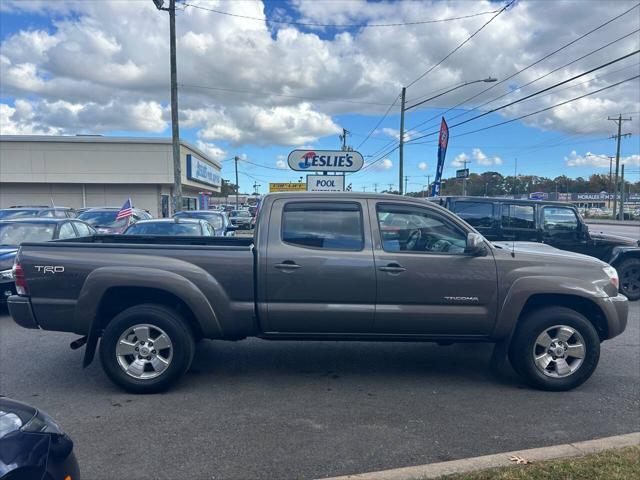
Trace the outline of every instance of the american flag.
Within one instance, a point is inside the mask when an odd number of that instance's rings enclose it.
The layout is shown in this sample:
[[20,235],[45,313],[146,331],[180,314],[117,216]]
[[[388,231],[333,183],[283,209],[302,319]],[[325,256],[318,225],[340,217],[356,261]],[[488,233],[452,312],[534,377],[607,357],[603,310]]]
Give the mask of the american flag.
[[116,221],[125,218],[132,216],[132,203],[130,197],[124,204],[123,206],[117,214],[116,219]]

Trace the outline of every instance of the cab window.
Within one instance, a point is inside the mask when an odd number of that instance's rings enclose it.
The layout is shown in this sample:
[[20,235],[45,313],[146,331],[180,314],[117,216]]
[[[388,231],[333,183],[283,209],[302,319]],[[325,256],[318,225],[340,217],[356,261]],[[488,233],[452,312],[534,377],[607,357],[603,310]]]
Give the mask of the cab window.
[[73,228],[72,224],[69,222],[64,222],[60,227],[59,235],[58,238],[60,239],[73,238],[77,236],[74,229]]
[[410,252],[463,254],[466,246],[466,234],[457,227],[435,213],[418,208],[390,205],[377,205],[377,216],[384,251],[393,252]]
[[493,222],[493,204],[488,202],[455,201],[453,210],[458,216],[474,227],[491,227]]
[[286,243],[303,247],[321,249],[356,251],[362,250],[364,242],[362,212],[359,204],[344,202],[293,202],[285,205],[282,216],[282,240]]
[[528,229],[535,230],[534,206],[530,205],[504,204],[502,207],[502,226],[505,228]]
[[552,231],[577,231],[579,223],[574,210],[566,207],[545,207],[543,210],[543,225],[545,230]]

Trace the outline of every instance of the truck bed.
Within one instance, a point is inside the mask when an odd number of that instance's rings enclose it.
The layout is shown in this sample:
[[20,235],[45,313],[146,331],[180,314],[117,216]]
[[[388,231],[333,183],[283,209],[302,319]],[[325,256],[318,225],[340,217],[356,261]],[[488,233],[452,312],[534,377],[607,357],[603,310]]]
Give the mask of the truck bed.
[[[250,247],[253,243],[253,237],[214,237],[192,236],[149,235],[127,235],[105,234],[100,234],[86,237],[58,240],[56,242],[90,243],[95,244],[133,244],[138,245],[142,244],[157,245],[181,245],[185,246],[190,245],[220,246],[229,247]],[[28,242],[24,245],[31,244]]]

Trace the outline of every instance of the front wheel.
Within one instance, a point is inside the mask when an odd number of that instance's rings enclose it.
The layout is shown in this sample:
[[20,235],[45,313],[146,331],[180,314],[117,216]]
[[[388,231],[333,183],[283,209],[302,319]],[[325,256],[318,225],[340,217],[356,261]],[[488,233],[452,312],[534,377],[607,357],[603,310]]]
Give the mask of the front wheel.
[[523,319],[515,332],[511,346],[509,357],[517,373],[529,384],[539,389],[553,391],[564,391],[572,389],[582,384],[591,376],[598,364],[600,351],[600,339],[594,326],[580,313],[564,307],[547,307],[533,312]]
[[116,316],[107,326],[103,333],[100,343],[100,358],[104,371],[111,380],[124,389],[133,393],[154,393],[167,389],[187,371],[192,361],[195,349],[193,335],[182,317],[176,312],[162,305],[144,304],[128,308]]
[[639,300],[640,298],[640,258],[628,258],[621,263],[616,267],[619,273],[620,292],[632,301]]

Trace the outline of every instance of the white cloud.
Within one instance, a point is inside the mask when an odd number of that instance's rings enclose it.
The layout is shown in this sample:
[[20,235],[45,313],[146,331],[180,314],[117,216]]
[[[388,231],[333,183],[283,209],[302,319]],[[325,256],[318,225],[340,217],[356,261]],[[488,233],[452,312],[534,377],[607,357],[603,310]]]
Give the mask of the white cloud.
[[[331,117],[348,113],[382,115],[399,91],[489,19],[484,16],[420,27],[351,29],[301,29],[220,15],[188,6],[177,16],[178,66],[181,118],[204,141],[227,141],[234,145],[303,145],[339,131]],[[152,133],[168,126],[168,28],[166,16],[147,1],[56,2],[4,0],[0,5],[2,11],[19,11],[54,19],[46,30],[26,27],[8,36],[0,43],[0,96],[4,99],[3,115],[15,108],[9,98],[30,102],[30,120],[10,114],[14,131],[106,132],[126,129]],[[581,2],[542,2],[521,0],[504,13],[430,75],[407,90],[410,102],[461,82],[490,75],[502,79],[634,4],[629,0],[593,2],[585,9]],[[294,20],[327,23],[385,23],[450,17],[499,8],[494,1],[321,2],[297,0],[293,2]],[[573,133],[610,134],[612,126],[607,115],[638,110],[638,84],[631,82],[524,120],[534,126]],[[562,53],[553,56],[465,106],[471,107],[529,81],[610,40],[613,35],[637,28],[633,11]],[[632,76],[637,68],[631,59],[617,65],[627,70],[598,72],[599,78],[523,102],[501,112],[507,119],[549,106]],[[638,36],[633,36],[498,102],[505,103],[638,48]],[[246,2],[220,2],[220,10],[264,19],[264,5],[258,1]],[[484,83],[460,89],[428,103],[432,107],[453,106],[487,87]],[[382,129],[383,134],[398,138],[395,129]],[[371,105],[345,102],[340,99],[383,104]],[[495,156],[476,161],[497,164]],[[278,15],[291,15],[293,11],[280,9]],[[628,126],[636,133],[640,122]],[[332,100],[304,100],[295,97]]]
[[220,161],[228,157],[227,152],[223,149],[217,146],[213,143],[200,140],[196,141],[196,146],[210,157],[215,160]]
[[421,171],[426,171],[428,167],[427,163],[425,162],[420,162],[418,165],[418,169],[423,170]]
[[[385,158],[380,161],[378,161],[375,163],[371,164],[372,166],[370,167],[372,171],[382,171],[391,170],[393,167],[393,162],[390,158]],[[365,161],[365,167],[367,167],[367,163]]]
[[469,162],[469,156],[465,153],[463,152],[456,156],[452,162],[452,166],[459,168],[464,166],[464,161]]
[[277,158],[276,162],[276,166],[277,168],[285,170],[288,169],[286,158],[284,155],[278,155]]
[[501,158],[497,156],[489,157],[485,154],[478,148],[474,148],[472,151],[473,158],[477,164],[483,166],[502,165],[503,162]]
[[[596,154],[588,152],[584,155],[580,155],[574,149],[569,155],[564,157],[565,165],[569,167],[581,167],[585,166],[599,168],[608,169],[610,165],[608,156],[603,154]],[[640,167],[640,155],[638,154],[628,156],[620,158],[620,164],[631,165],[635,167]],[[615,158],[614,160],[614,166],[615,164]]]

